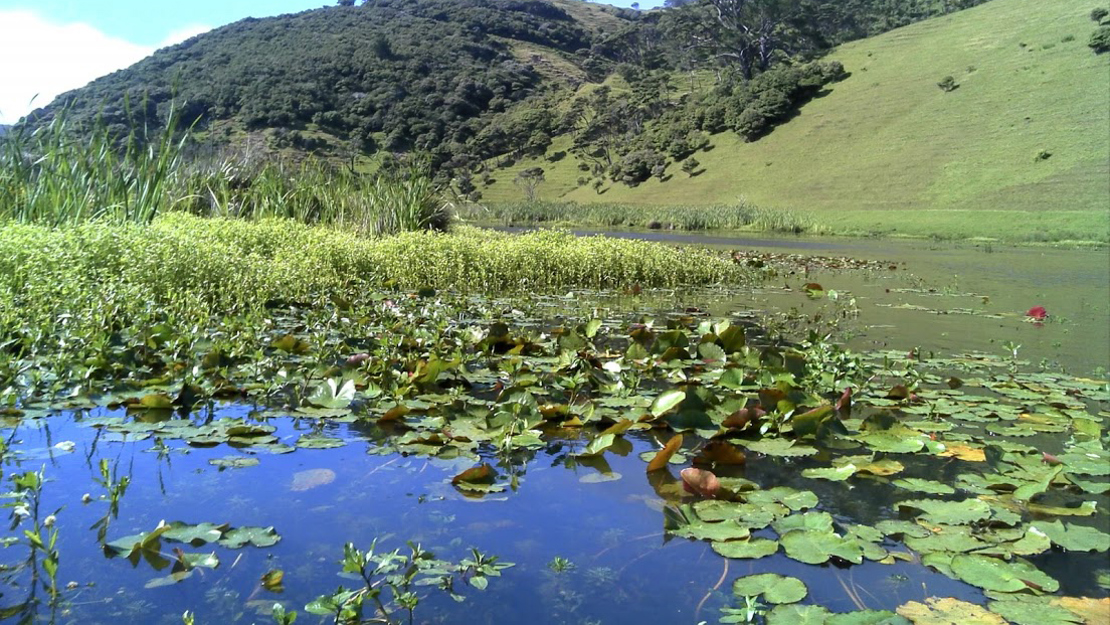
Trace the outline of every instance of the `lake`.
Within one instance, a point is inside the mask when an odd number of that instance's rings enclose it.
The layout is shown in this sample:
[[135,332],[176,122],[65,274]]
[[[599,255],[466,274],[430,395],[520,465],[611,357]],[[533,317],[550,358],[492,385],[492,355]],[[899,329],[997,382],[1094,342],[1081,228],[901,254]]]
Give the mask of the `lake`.
[[[453,586],[419,585],[411,618],[377,577],[385,611],[366,602],[363,618],[422,623],[691,623],[740,622],[745,595],[759,596],[769,622],[879,622],[901,607],[937,610],[936,596],[988,606],[1018,623],[1065,611],[1053,598],[1073,597],[1092,615],[1110,604],[1106,431],[1110,353],[1110,257],[1107,252],[881,240],[770,238],[746,239],[655,232],[612,234],[746,251],[738,259],[768,274],[753,288],[481,298],[390,302],[374,312],[401,324],[341,322],[331,331],[354,352],[373,342],[403,344],[416,328],[449,328],[453,343],[415,334],[424,363],[407,376],[424,380],[417,391],[393,399],[384,380],[395,369],[341,363],[299,406],[235,398],[177,411],[144,398],[183,390],[153,386],[101,401],[82,400],[5,417],[4,476],[44,471],[37,515],[44,531],[57,530],[59,601],[51,602],[47,586],[28,584],[27,545],[17,530],[3,552],[1,615],[28,623],[179,623],[190,610],[198,623],[263,623],[275,602],[300,613],[298,622],[333,622],[305,612],[306,603],[364,581],[341,573],[344,545],[407,553],[409,540],[448,563],[474,562],[473,548],[513,566],[485,576],[473,563],[452,569]],[[819,405],[813,387],[832,403],[850,377],[866,369],[870,376],[850,408]],[[698,460],[722,485],[692,484],[680,470]],[[738,422],[755,403],[794,417]],[[722,319],[746,330],[746,345],[730,344]],[[304,312],[290,309],[278,323],[305,331]],[[759,328],[780,329],[792,342],[771,344]],[[660,457],[676,431],[685,433],[673,457]],[[1044,305],[1048,318],[1034,323],[1024,312]],[[747,578],[762,573],[798,579],[806,592],[778,578]],[[290,349],[281,372],[304,361]],[[345,379],[359,380],[357,393],[344,395]],[[792,354],[805,354],[809,368],[801,372]],[[857,359],[836,349],[838,342],[865,356]],[[665,468],[647,472],[653,457]],[[825,612],[854,614],[838,621]]]

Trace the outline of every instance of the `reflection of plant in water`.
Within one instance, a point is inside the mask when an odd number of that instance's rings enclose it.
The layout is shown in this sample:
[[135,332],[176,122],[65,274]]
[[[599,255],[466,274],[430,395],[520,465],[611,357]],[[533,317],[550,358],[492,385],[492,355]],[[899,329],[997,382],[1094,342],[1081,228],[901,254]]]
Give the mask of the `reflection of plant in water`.
[[[35,617],[39,603],[38,592],[40,586],[50,594],[51,622],[53,622],[59,596],[57,577],[59,553],[56,547],[58,536],[56,516],[62,508],[43,516],[41,506],[43,487],[45,482],[44,469],[9,476],[14,489],[3,496],[11,500],[2,506],[10,509],[11,529],[22,528],[29,552],[25,560],[16,564],[0,566],[5,576],[15,581],[15,577],[25,572],[30,574],[29,593],[25,600],[17,605],[0,608],[0,615],[9,617],[20,616],[20,622],[31,622]],[[5,549],[20,543],[19,539],[6,539],[2,542]],[[8,447],[0,444],[0,457]]]
[[588,583],[597,586],[609,584],[615,582],[618,576],[617,572],[610,567],[593,567],[584,572]]
[[[514,565],[498,561],[498,557],[484,555],[476,549],[471,549],[471,556],[456,563],[436,559],[434,554],[409,541],[410,553],[404,554],[399,549],[388,553],[375,553],[376,539],[368,551],[359,550],[351,542],[344,545],[344,558],[341,562],[343,573],[361,579],[363,588],[349,589],[341,586],[330,595],[322,595],[305,607],[307,612],[333,618],[336,624],[354,624],[366,622],[394,623],[390,609],[407,611],[409,624],[413,622],[414,611],[421,599],[414,588],[433,585],[459,602],[464,598],[455,591],[455,581],[463,581],[480,590],[486,589],[490,577],[499,577],[501,570]],[[363,607],[367,599],[372,600],[375,614],[370,620],[363,617]],[[292,622],[296,613],[287,614],[282,610],[279,623]],[[387,587],[391,593],[389,603],[383,600],[383,591]]]
[[744,606],[740,608],[721,608],[722,616],[719,623],[751,623],[767,615],[766,606],[760,603],[757,596],[744,596]]
[[98,466],[100,478],[93,477],[94,481],[106,490],[106,497],[109,503],[109,508],[105,515],[89,529],[97,529],[97,537],[98,543],[104,543],[111,519],[118,518],[120,501],[126,492],[131,480],[130,474],[120,477],[118,473],[118,460],[109,467],[109,461],[105,458],[101,458]]

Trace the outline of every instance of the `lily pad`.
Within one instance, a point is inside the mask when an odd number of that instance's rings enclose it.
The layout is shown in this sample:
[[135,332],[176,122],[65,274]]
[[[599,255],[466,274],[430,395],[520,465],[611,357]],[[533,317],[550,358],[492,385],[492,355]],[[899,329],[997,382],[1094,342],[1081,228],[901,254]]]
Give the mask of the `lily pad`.
[[753,538],[748,540],[734,540],[725,542],[715,541],[710,544],[713,550],[723,557],[737,559],[757,559],[772,555],[778,551],[779,543],[773,540]]
[[1031,527],[1047,535],[1051,542],[1069,551],[1083,551],[1104,552],[1110,550],[1110,535],[1093,527],[1071,524],[1064,524],[1059,519],[1052,522],[1040,521],[1033,522]]
[[1026,561],[1016,558],[1010,562],[988,556],[972,554],[958,554],[952,558],[951,567],[953,574],[960,580],[983,589],[1004,592],[1017,592],[1031,588],[1039,591],[1054,592],[1059,589],[1059,583]]
[[733,588],[734,595],[741,598],[762,595],[766,602],[774,604],[782,604],[795,603],[804,599],[808,592],[804,583],[797,578],[768,573],[745,576],[734,581]]
[[833,557],[855,564],[860,564],[863,560],[863,549],[858,539],[851,537],[842,537],[831,531],[809,530],[795,530],[786,533],[780,537],[780,541],[788,557],[807,564],[823,564]]
[[272,526],[268,527],[255,527],[245,526],[232,529],[225,533],[217,543],[227,548],[236,549],[249,545],[262,548],[272,546],[280,541],[280,537]]
[[920,518],[930,523],[956,525],[969,524],[988,519],[991,515],[991,507],[985,502],[978,499],[973,499],[962,501],[948,501],[929,499],[899,501],[894,507],[899,508],[911,508],[921,510]]
[[1002,617],[991,613],[981,606],[952,598],[943,598],[929,597],[922,603],[912,601],[897,608],[897,614],[909,619],[916,625],[1008,625]]
[[901,478],[891,481],[893,485],[903,489],[930,494],[934,494],[943,495],[956,493],[955,489],[948,485],[937,481],[918,478]]

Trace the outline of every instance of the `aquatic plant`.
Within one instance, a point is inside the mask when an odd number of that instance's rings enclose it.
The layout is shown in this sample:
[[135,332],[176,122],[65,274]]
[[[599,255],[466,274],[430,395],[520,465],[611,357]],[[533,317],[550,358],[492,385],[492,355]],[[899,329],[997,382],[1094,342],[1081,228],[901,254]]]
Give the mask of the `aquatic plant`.
[[[344,557],[341,563],[343,572],[359,577],[365,585],[361,588],[347,589],[341,586],[333,593],[321,596],[304,607],[307,612],[333,618],[336,624],[354,624],[366,622],[363,616],[364,605],[369,599],[376,610],[371,622],[395,623],[392,615],[398,610],[407,611],[409,624],[413,622],[414,611],[422,599],[416,588],[431,585],[460,602],[463,598],[456,590],[456,582],[463,582],[479,590],[485,590],[491,577],[500,577],[501,571],[514,565],[472,549],[471,556],[456,563],[436,559],[434,554],[411,542],[407,543],[410,552],[404,553],[399,549],[386,553],[376,553],[376,539],[366,551],[360,550],[351,543],[344,544]],[[382,593],[386,588],[391,592],[388,596]],[[288,619],[283,610],[282,618]]]

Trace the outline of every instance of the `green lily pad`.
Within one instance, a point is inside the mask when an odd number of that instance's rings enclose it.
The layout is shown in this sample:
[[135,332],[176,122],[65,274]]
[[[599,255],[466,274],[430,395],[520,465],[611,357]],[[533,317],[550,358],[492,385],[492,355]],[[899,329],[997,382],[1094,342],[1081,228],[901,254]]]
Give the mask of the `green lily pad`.
[[713,550],[723,557],[737,559],[757,559],[772,555],[778,551],[779,543],[773,540],[753,538],[748,540],[734,540],[725,542],[715,541],[710,544]]
[[741,503],[716,500],[700,500],[693,505],[698,517],[705,521],[716,521],[733,520],[746,527],[753,530],[765,528],[774,521],[789,514],[790,509],[780,503],[753,503],[749,502]]
[[816,507],[819,501],[817,496],[811,491],[802,491],[780,485],[771,489],[750,491],[744,494],[744,499],[747,503],[754,504],[779,503],[795,512]]
[[245,526],[228,530],[218,542],[222,546],[233,549],[237,549],[249,545],[257,547],[270,547],[280,541],[280,537],[272,526],[268,527],[255,527]]
[[189,544],[195,547],[208,543],[217,542],[230,527],[226,524],[220,525],[209,523],[202,523],[194,525],[187,524],[179,521],[171,522],[162,535],[165,539]]
[[954,488],[946,484],[937,481],[918,478],[902,478],[891,481],[893,485],[903,489],[930,494],[936,494],[940,495],[953,494],[956,492]]
[[1083,619],[1075,614],[1060,606],[1052,604],[1052,596],[1033,596],[1021,594],[1008,596],[1004,599],[991,601],[988,606],[990,611],[1003,617],[1008,621],[1017,625],[1082,625]]
[[795,603],[804,599],[808,592],[804,583],[796,578],[769,573],[745,576],[734,581],[733,588],[734,595],[740,598],[762,595],[764,600],[769,603],[778,604]]
[[1110,550],[1110,535],[1093,527],[1062,523],[1059,519],[1051,522],[1043,521],[1037,521],[1031,524],[1031,527],[1043,533],[1055,544],[1069,551],[1075,551],[1104,552]]
[[834,556],[848,562],[855,564],[863,563],[863,549],[858,539],[851,537],[842,537],[831,531],[805,530],[795,530],[786,533],[780,537],[780,541],[788,557],[807,564],[823,564]]
[[890,611],[880,610],[862,610],[854,612],[831,614],[825,619],[825,625],[912,625],[911,621]]
[[973,523],[991,518],[991,508],[986,502],[976,499],[972,499],[961,501],[949,501],[926,499],[899,501],[894,508],[911,508],[921,510],[920,519],[936,524],[960,525]]
[[296,447],[304,449],[330,449],[342,447],[348,444],[344,440],[332,437],[308,435],[302,435],[296,442]]
[[741,441],[740,444],[752,451],[770,456],[787,457],[800,457],[813,455],[817,453],[817,449],[808,445],[797,444],[793,441],[781,438],[773,438],[754,441]]
[[1059,589],[1059,583],[1026,561],[1018,559],[1008,562],[992,557],[973,554],[957,554],[951,560],[951,569],[956,578],[983,589],[1004,592],[1017,592],[1031,588],[1045,592],[1054,592]]
[[768,613],[766,621],[768,625],[824,625],[831,614],[828,609],[817,605],[806,605],[791,604],[787,605],[777,605]]
[[847,464],[837,467],[804,469],[801,476],[808,478],[815,479],[823,479],[833,481],[842,481],[846,480],[857,472],[857,467],[853,464]]

